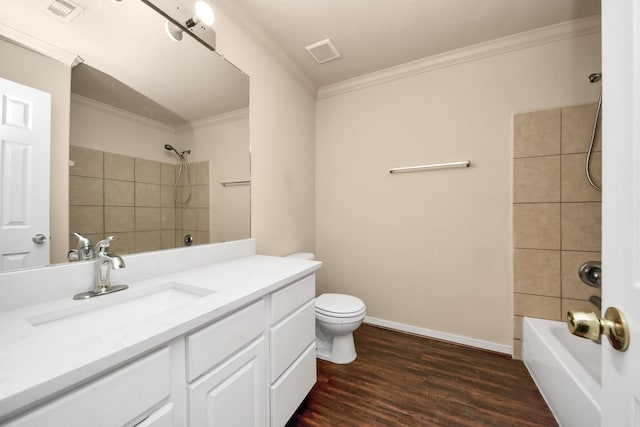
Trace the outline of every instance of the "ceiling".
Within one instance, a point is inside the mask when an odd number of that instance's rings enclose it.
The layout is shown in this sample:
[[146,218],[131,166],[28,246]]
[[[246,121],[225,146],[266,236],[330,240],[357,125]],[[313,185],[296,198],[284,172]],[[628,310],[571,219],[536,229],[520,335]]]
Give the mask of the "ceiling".
[[[320,87],[400,64],[482,42],[562,22],[600,14],[600,0],[305,0],[216,0],[230,13],[241,14],[270,38],[316,86]],[[343,58],[318,65],[305,50],[306,46],[330,37]],[[256,34],[256,28],[244,28]]]

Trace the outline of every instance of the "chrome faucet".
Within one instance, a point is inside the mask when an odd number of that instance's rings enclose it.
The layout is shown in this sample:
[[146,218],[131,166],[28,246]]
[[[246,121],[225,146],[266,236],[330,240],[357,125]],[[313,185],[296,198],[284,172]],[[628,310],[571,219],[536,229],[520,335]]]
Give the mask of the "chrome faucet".
[[77,249],[73,249],[69,251],[67,257],[69,261],[78,261],[91,260],[95,258],[94,250],[92,245],[88,238],[86,238],[78,233],[72,233],[78,238]]
[[111,242],[115,237],[110,236],[96,244],[96,250],[95,254],[96,260],[96,272],[94,289],[89,291],[78,294],[73,297],[75,299],[84,299],[107,294],[127,289],[128,285],[119,285],[111,286],[110,281],[110,271],[126,267],[124,261],[121,257],[111,254],[106,251],[109,247]]

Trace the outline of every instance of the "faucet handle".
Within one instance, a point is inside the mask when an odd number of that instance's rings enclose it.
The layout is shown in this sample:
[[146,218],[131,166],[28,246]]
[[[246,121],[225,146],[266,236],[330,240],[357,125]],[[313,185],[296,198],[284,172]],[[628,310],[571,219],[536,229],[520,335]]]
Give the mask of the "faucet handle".
[[100,241],[96,244],[96,248],[98,252],[102,253],[106,252],[104,250],[108,248],[109,248],[110,244],[111,241],[115,239],[115,237],[113,236],[109,236],[105,239]]
[[89,260],[94,258],[94,250],[89,239],[83,236],[78,233],[72,233],[78,238],[77,249],[77,256],[75,260]]

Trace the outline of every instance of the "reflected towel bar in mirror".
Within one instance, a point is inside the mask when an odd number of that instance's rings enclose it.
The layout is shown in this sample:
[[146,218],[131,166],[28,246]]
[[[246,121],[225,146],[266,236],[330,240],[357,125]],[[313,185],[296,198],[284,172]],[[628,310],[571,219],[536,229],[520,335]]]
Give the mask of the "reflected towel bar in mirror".
[[233,181],[221,182],[221,185],[225,187],[230,186],[250,185],[251,180],[246,180],[242,181]]

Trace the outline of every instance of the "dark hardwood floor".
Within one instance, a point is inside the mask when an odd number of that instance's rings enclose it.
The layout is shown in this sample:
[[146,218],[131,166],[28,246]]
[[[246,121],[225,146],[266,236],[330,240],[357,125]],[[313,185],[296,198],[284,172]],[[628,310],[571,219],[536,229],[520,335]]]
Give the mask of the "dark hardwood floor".
[[523,363],[502,355],[379,328],[363,324],[354,334],[358,358],[350,365],[338,365],[318,360],[318,381],[286,426],[502,426],[558,426],[528,373]]

